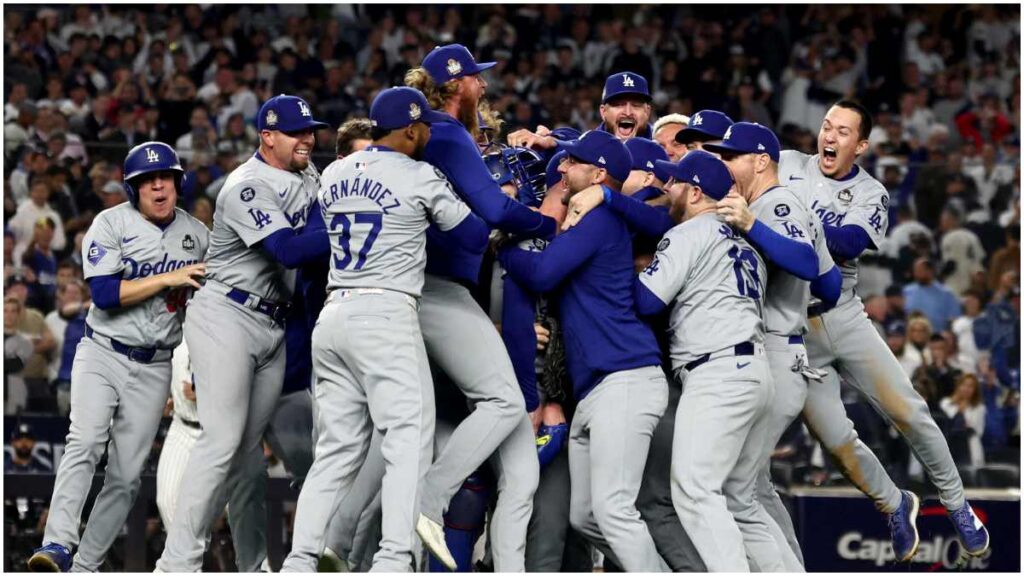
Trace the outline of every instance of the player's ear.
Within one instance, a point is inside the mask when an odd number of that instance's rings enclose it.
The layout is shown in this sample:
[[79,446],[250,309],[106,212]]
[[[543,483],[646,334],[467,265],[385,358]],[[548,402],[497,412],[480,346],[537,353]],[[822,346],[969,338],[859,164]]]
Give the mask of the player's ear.
[[643,186],[646,187],[652,186],[654,184],[655,176],[653,172],[646,172],[645,177],[643,181]]
[[855,148],[855,156],[859,156],[866,152],[870,144],[868,140],[864,139],[865,140],[860,140]]

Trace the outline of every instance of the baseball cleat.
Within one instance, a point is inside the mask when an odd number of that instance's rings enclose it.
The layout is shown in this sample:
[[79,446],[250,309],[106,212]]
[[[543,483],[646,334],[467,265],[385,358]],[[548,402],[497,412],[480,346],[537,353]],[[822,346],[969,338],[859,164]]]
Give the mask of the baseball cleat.
[[901,490],[902,498],[898,509],[893,513],[889,515],[889,524],[893,549],[897,560],[901,562],[908,562],[913,558],[919,547],[920,539],[916,524],[920,504],[917,496],[909,491]]
[[431,554],[450,570],[455,571],[457,567],[457,563],[451,554],[447,546],[445,539],[443,526],[420,513],[416,526],[416,531],[419,536]]
[[71,552],[67,547],[54,543],[49,543],[35,550],[28,562],[29,571],[36,572],[67,572],[71,569],[72,559]]
[[965,552],[971,556],[981,556],[989,549],[989,534],[985,526],[975,514],[969,504],[965,502],[960,509],[948,511],[949,517],[957,531]]

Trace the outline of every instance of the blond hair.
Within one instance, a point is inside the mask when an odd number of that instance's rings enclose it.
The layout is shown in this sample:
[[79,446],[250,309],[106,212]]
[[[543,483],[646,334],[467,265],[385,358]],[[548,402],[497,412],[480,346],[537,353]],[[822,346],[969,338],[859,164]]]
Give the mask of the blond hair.
[[655,134],[663,127],[670,124],[681,124],[685,128],[688,126],[690,118],[684,115],[676,113],[669,114],[658,119],[654,124],[652,130],[652,135]]
[[423,93],[431,107],[436,110],[443,109],[447,101],[456,94],[458,87],[458,80],[450,80],[439,86],[434,81],[430,75],[423,67],[410,69],[406,74],[403,82],[408,86],[417,89]]

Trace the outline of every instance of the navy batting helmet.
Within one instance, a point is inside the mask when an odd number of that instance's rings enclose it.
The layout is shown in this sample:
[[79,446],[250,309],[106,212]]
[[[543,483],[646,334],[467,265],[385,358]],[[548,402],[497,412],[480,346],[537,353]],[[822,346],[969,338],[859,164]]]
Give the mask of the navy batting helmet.
[[518,200],[527,206],[536,207],[540,205],[543,199],[545,191],[545,175],[546,163],[540,154],[529,148],[495,145],[483,157],[486,165],[494,180],[500,185],[511,183],[516,187]]
[[137,187],[132,181],[145,174],[163,171],[170,171],[175,172],[175,186],[177,191],[181,193],[181,185],[184,173],[177,154],[172,147],[162,142],[151,141],[140,144],[129,151],[124,161],[123,178],[124,187],[129,200],[133,206],[138,206],[139,194]]

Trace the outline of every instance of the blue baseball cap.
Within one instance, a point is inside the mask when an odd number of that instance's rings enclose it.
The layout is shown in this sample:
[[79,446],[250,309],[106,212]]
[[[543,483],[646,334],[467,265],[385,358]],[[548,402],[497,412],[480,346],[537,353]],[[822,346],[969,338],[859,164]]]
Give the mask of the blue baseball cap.
[[393,130],[405,127],[417,122],[429,124],[446,120],[446,115],[432,110],[425,97],[419,90],[409,87],[393,87],[381,91],[372,102],[369,114],[373,126],[385,130]]
[[306,101],[299,97],[284,94],[280,94],[267,100],[261,107],[257,116],[256,121],[258,130],[275,130],[283,132],[295,132],[310,129],[328,128],[328,124],[314,120],[310,107]]
[[610,100],[616,97],[629,94],[642,96],[648,101],[652,100],[649,90],[647,80],[642,75],[628,71],[611,74],[606,80],[602,96],[602,104],[606,104]]
[[596,130],[585,132],[577,141],[561,142],[559,147],[567,152],[569,156],[584,162],[606,169],[611,176],[620,182],[624,182],[628,178],[632,163],[632,158],[629,151],[623,143],[609,133]]
[[558,152],[552,156],[547,165],[546,170],[546,176],[545,181],[547,189],[550,189],[562,179],[562,175],[558,169],[562,161],[569,155],[565,150]]
[[676,180],[700,187],[704,194],[716,200],[720,200],[726,196],[733,184],[733,180],[729,171],[724,162],[710,153],[700,150],[688,152],[678,163],[667,161],[658,161],[657,163]]
[[728,115],[716,110],[701,110],[691,116],[687,127],[676,134],[676,141],[684,144],[695,141],[716,140],[723,139],[727,130],[734,122]]
[[667,182],[670,176],[661,168],[657,166],[657,160],[668,161],[668,156],[664,149],[654,141],[645,138],[637,137],[633,137],[626,141],[625,145],[632,157],[632,170],[639,170],[649,172],[653,172],[657,178],[663,182]]
[[496,65],[495,62],[477,63],[468,49],[460,44],[450,44],[436,47],[423,58],[422,66],[431,76],[435,83],[440,84],[465,76],[478,74]]
[[773,161],[778,162],[780,158],[780,142],[772,130],[760,124],[747,122],[739,122],[734,124],[727,130],[721,144],[710,144],[703,147],[707,150],[718,153],[722,152],[744,154],[750,153],[757,154],[768,154]]

